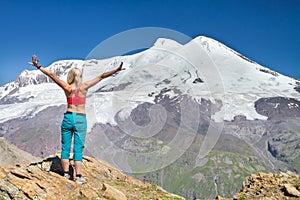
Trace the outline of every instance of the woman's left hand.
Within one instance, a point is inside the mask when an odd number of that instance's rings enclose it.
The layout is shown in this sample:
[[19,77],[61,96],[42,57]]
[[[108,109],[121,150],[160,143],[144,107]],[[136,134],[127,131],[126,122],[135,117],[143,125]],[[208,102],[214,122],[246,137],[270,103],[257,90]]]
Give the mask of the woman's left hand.
[[36,56],[34,54],[32,57],[32,62],[29,62],[27,63],[33,66],[34,66],[39,69],[41,66],[38,62],[38,60]]

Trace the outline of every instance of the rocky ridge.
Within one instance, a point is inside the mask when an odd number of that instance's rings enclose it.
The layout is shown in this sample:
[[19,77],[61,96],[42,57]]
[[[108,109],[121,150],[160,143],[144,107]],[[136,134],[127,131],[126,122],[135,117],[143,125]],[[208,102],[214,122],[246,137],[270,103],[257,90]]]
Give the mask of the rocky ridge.
[[[183,199],[183,198],[169,193],[158,187],[152,184],[146,183],[126,175],[115,168],[104,162],[90,157],[85,156],[83,162],[83,175],[87,180],[86,184],[80,185],[72,180],[65,179],[62,175],[62,169],[59,156],[55,155],[38,162],[32,163],[28,165],[21,165],[19,164],[15,166],[0,164],[0,195],[1,199],[54,199],[114,199],[118,200],[143,199]],[[73,164],[73,160],[71,160],[70,171],[71,175],[74,175]]]
[[244,199],[251,200],[293,200],[300,199],[300,176],[291,172],[282,172],[278,174],[268,173],[260,173],[251,175],[246,178],[243,184],[242,190],[238,193],[232,198],[224,198],[219,196],[215,199],[222,200],[246,200]]

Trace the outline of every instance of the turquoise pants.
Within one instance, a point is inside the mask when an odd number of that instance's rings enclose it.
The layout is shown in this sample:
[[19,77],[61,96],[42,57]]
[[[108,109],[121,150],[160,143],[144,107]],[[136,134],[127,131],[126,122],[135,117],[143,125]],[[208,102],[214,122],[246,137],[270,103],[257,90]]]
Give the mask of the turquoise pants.
[[73,147],[74,159],[76,161],[82,161],[82,154],[84,147],[86,133],[87,129],[87,125],[86,116],[83,114],[78,114],[74,112],[68,112],[64,114],[64,116],[61,127],[61,140],[62,144],[61,159],[69,159],[72,140],[72,139],[74,135],[74,143]]

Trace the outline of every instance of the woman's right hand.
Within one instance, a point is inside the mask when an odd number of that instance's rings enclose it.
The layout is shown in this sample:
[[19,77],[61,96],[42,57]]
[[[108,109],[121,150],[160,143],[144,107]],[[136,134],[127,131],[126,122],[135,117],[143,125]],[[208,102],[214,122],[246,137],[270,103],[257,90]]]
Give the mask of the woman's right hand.
[[123,62],[121,62],[121,63],[117,69],[116,68],[116,72],[123,70],[125,70],[125,68],[122,68],[123,64]]

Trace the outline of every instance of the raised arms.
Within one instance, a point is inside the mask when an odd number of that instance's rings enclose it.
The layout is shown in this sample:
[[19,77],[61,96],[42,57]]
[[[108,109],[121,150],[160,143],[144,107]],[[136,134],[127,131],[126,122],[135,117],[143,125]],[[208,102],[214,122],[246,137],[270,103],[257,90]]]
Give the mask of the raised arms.
[[39,64],[36,56],[34,56],[36,55],[32,56],[32,62],[29,62],[27,63],[33,66],[34,66],[41,71],[46,75],[49,77],[58,85],[64,90],[70,92],[71,92],[72,89],[70,85],[69,85],[65,82],[59,79],[55,74],[48,70],[44,68]]

